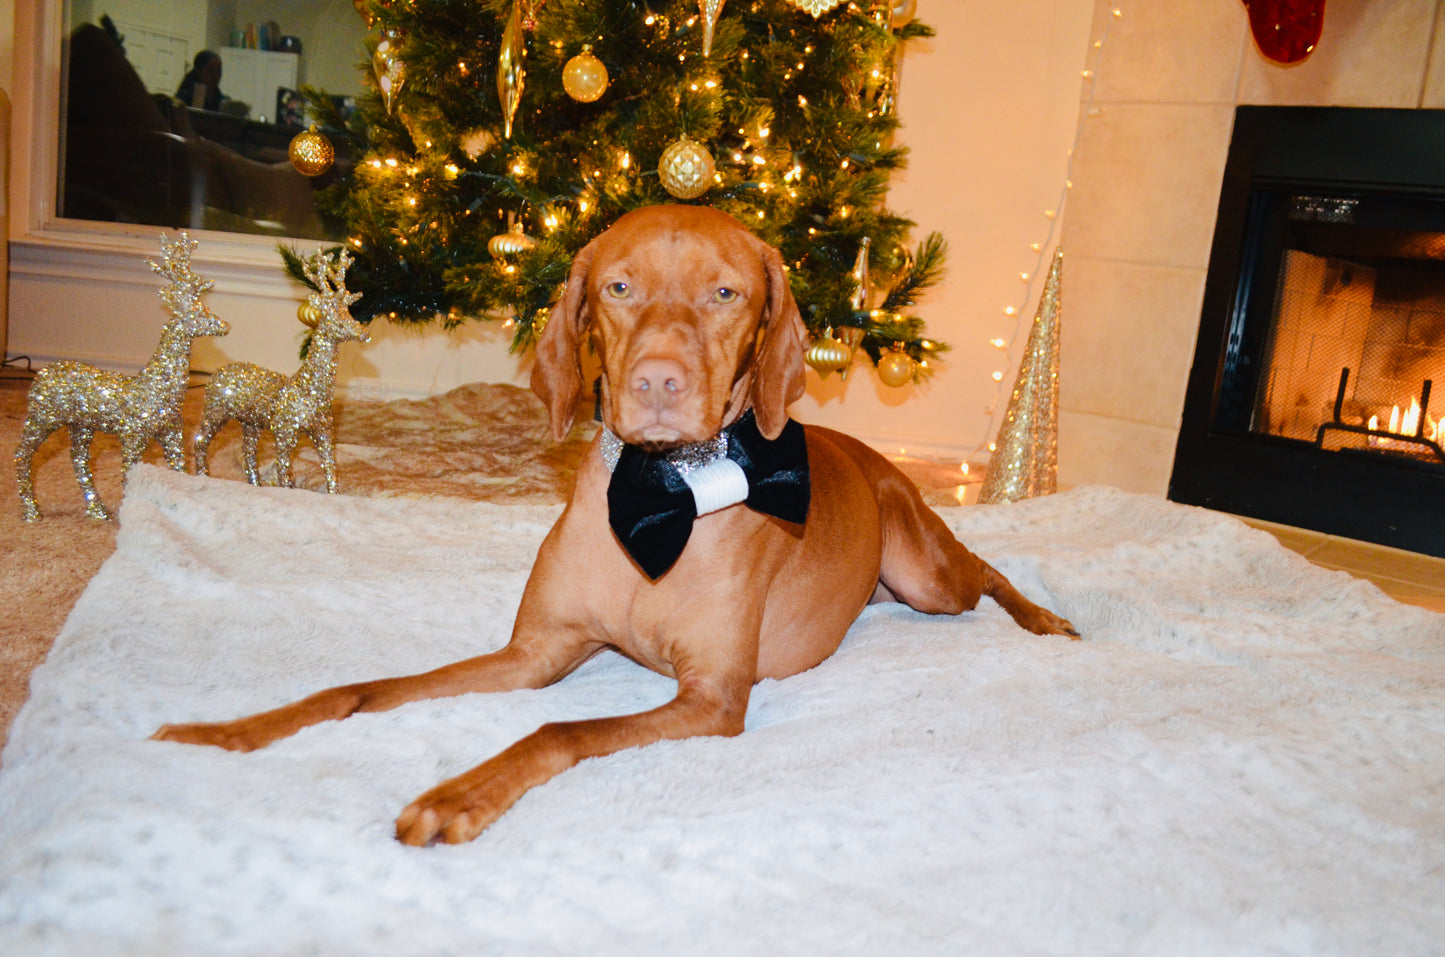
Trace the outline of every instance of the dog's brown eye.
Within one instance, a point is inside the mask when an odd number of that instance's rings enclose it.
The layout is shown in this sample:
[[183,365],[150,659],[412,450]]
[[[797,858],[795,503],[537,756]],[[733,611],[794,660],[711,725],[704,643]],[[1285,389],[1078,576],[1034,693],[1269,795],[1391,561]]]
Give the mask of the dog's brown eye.
[[724,287],[718,289],[713,296],[714,300],[720,303],[729,303],[735,301],[738,297],[738,291]]
[[629,286],[624,282],[617,281],[609,284],[606,288],[607,293],[612,297],[618,299],[627,298],[630,293]]

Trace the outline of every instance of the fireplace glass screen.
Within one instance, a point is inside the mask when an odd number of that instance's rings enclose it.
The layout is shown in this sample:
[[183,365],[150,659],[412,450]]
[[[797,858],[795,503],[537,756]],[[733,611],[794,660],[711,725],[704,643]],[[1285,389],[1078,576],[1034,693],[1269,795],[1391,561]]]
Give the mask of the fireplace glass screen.
[[1271,324],[1263,349],[1263,370],[1250,426],[1256,432],[1316,443],[1323,450],[1408,457],[1445,465],[1440,422],[1445,409],[1445,233],[1359,228],[1350,223],[1356,201],[1299,196],[1291,197],[1289,241],[1283,253]]

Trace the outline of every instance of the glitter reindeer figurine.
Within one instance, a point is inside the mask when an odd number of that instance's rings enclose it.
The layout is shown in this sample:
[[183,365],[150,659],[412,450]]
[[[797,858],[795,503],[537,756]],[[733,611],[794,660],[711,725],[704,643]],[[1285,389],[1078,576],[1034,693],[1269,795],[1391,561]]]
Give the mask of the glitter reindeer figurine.
[[163,263],[149,262],[152,269],[170,282],[158,292],[170,315],[153,356],[136,376],[127,376],[70,360],[50,364],[36,375],[28,395],[28,413],[14,458],[24,520],[34,522],[41,518],[32,483],[33,456],[42,443],[62,426],[69,430],[73,468],[86,502],[86,514],[101,521],[110,517],[93,482],[91,444],[96,431],[120,435],[122,451],[123,477],[140,458],[152,439],[159,443],[172,470],[186,470],[181,407],[188,384],[191,342],[198,337],[226,335],[230,326],[210,312],[200,298],[214,284],[191,271],[190,257],[197,244],[184,233],[175,241],[162,234]]
[[247,478],[251,485],[259,484],[257,453],[260,429],[269,428],[275,441],[278,485],[292,487],[291,460],[301,432],[309,436],[319,455],[329,493],[337,493],[332,407],[337,355],[340,342],[370,340],[365,328],[351,317],[348,306],[361,297],[346,290],[344,280],[351,260],[344,248],[333,260],[320,250],[306,260],[302,271],[320,291],[307,297],[317,321],[302,365],[291,378],[250,363],[236,363],[223,367],[206,387],[202,424],[194,442],[197,474],[207,474],[208,447],[220,429],[233,418],[242,422],[244,463]]

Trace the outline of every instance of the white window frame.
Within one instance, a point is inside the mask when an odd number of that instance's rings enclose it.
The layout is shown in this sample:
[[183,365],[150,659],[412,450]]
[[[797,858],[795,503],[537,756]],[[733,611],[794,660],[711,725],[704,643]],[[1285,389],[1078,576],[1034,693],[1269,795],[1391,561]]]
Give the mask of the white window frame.
[[[122,224],[65,218],[57,214],[61,109],[62,42],[64,34],[64,3],[43,0],[14,0],[13,73],[9,238],[12,245],[12,265],[32,259],[25,252],[51,250],[62,256],[79,252],[118,253],[143,257],[154,254],[158,235],[177,228],[134,224]],[[196,259],[238,267],[247,277],[242,282],[261,295],[287,295],[289,285],[276,250],[276,237],[194,229],[185,230],[202,242]],[[318,245],[315,240],[290,240],[303,247]]]

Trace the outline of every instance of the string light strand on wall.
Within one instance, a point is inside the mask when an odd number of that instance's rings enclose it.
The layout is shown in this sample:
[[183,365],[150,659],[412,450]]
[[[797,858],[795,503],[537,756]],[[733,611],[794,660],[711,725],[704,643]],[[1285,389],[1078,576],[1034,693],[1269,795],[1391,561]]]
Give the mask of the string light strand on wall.
[[[1086,89],[1072,143],[1066,155],[1066,169],[1057,204],[1043,213],[1049,224],[1044,239],[1030,244],[1029,249],[1036,255],[1032,268],[1019,274],[1023,286],[1022,301],[1025,306],[1033,301],[1034,280],[1043,272],[1045,258],[1054,246],[1056,234],[1072,183],[1073,163],[1086,121],[1094,113],[1095,79],[1113,23],[1124,16],[1120,6],[1113,6],[1099,36],[1091,45],[1091,51],[1081,74]],[[994,337],[987,340],[988,344],[1003,353],[1005,369],[996,369],[990,374],[994,384],[993,398],[984,410],[989,419],[984,441],[973,448],[965,458],[961,468],[965,474],[969,471],[969,465],[983,450],[994,451],[994,437],[997,431],[995,420],[1004,404],[1000,401],[1010,384],[1005,381],[1015,345],[1019,340],[1025,314],[1024,308],[1010,304],[1001,311],[1015,322],[1008,339]]]

